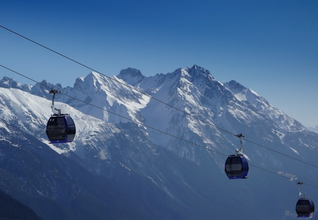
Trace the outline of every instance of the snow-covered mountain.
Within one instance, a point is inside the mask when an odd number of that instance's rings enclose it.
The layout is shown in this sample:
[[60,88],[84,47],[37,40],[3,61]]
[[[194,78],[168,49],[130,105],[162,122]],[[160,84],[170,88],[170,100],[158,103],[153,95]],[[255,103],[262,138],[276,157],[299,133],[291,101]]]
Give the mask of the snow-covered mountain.
[[[270,104],[255,92],[234,81],[223,83],[216,80],[209,71],[194,64],[193,68],[181,68],[169,73],[146,77],[139,70],[130,68],[121,71],[117,76],[107,77],[94,72],[84,77],[77,78],[73,87],[62,88],[61,84],[53,85],[46,81],[33,85],[23,85],[5,76],[0,82],[0,122],[1,144],[6,145],[6,150],[0,149],[2,161],[8,161],[12,155],[9,149],[32,152],[34,158],[40,157],[50,158],[49,168],[56,166],[62,168],[59,162],[76,164],[76,174],[84,172],[86,176],[94,175],[100,185],[107,178],[107,186],[112,185],[117,191],[110,196],[120,198],[113,202],[101,197],[93,190],[94,182],[88,183],[84,186],[75,181],[70,167],[66,173],[64,187],[72,189],[57,197],[57,191],[62,190],[42,179],[48,176],[43,171],[31,177],[42,180],[34,184],[24,173],[20,173],[5,163],[0,163],[1,171],[10,178],[0,184],[0,189],[6,190],[36,210],[40,217],[44,218],[45,212],[40,209],[38,203],[29,201],[27,197],[48,199],[62,210],[67,208],[59,218],[70,216],[75,219],[84,212],[89,216],[98,211],[98,206],[113,205],[118,212],[105,209],[100,213],[108,213],[112,219],[128,218],[159,219],[295,219],[294,211],[298,190],[295,180],[315,185],[318,179],[315,174],[317,170],[316,156],[318,148],[318,134],[308,130],[301,124]],[[51,88],[57,89],[62,93],[56,95],[55,104],[62,112],[71,114],[76,124],[77,132],[74,143],[54,145],[48,143],[45,133],[46,122],[51,113],[51,101],[52,95],[48,93]],[[227,155],[232,154],[240,147],[238,138],[233,135],[240,133],[246,136],[243,140],[244,152],[251,166],[248,180],[228,180],[224,172],[224,162]],[[85,202],[78,199],[79,192],[89,192],[89,198],[95,201],[96,207],[90,211],[85,209]],[[307,186],[304,190],[315,200],[317,188]],[[18,189],[9,188],[10,179],[18,183]],[[305,164],[290,157],[309,163]],[[55,181],[58,186],[64,182]],[[38,156],[38,149],[42,149]]]

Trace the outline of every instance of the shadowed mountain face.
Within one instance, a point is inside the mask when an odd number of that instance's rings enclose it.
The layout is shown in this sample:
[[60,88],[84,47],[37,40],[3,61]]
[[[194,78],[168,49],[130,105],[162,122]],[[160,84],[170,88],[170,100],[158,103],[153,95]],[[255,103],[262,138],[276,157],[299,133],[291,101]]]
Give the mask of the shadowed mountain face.
[[36,220],[40,220],[40,219],[33,210],[26,206],[20,202],[14,199],[9,195],[5,193],[2,191],[0,191],[0,215],[2,219],[25,219]]
[[[0,80],[0,170],[2,177],[0,189],[32,208],[42,219],[235,219],[295,219],[295,207],[298,197],[298,189],[296,184],[298,180],[314,185],[317,181],[315,164],[318,146],[318,134],[308,130],[298,122],[271,105],[255,92],[234,81],[223,83],[216,80],[209,71],[195,65],[190,68],[178,69],[170,73],[146,77],[138,70],[130,68],[111,78],[93,72],[85,77],[76,79],[74,87],[63,88],[59,85],[53,85],[45,81],[34,86],[22,85],[7,77]],[[64,94],[56,94],[55,105],[65,113],[69,113],[75,121],[77,132],[74,142],[67,144],[49,144],[45,132],[46,123],[52,112],[49,88],[56,88]],[[234,154],[241,144],[235,134],[245,134],[243,141],[244,152],[250,165],[250,169],[247,180],[229,180],[224,172],[224,163],[227,155]],[[302,189],[304,194],[316,201],[317,188],[304,185]],[[296,160],[306,161],[308,165]]]

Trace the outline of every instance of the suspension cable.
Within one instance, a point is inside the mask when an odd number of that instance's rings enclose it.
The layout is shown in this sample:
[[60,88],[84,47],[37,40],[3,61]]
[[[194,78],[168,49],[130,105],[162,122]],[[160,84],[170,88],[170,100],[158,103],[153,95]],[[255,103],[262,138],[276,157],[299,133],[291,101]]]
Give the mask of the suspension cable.
[[[66,94],[61,92],[58,92],[61,94],[68,97],[83,103],[102,110],[107,112],[125,119],[134,123],[138,124],[156,131],[163,134],[185,142],[195,146],[218,154],[227,157],[228,155],[222,153],[212,149],[211,148],[202,146],[191,141],[189,141],[177,136],[153,127],[148,125],[146,125],[141,122],[137,120],[134,120],[130,118],[126,117],[114,112],[112,112],[104,108],[102,108],[98,106],[87,102],[72,96]],[[291,181],[295,181],[295,179],[293,179],[285,175],[278,173],[280,172],[275,172],[256,165],[250,164],[249,162],[249,165],[263,171],[267,172],[271,174],[276,175],[289,180]],[[49,89],[54,89],[50,87],[24,75],[5,66],[0,64],[0,68],[1,67],[21,76],[30,80],[40,85]],[[318,185],[303,183],[305,185],[312,186],[310,187],[318,188]],[[236,136],[240,138],[240,137],[244,137],[244,136],[240,134],[238,135],[234,135]]]
[[[201,122],[212,126],[219,130],[231,135],[235,136],[237,135],[233,133],[222,128],[217,126],[213,123],[205,121],[197,117],[192,114],[180,109],[152,96],[136,88],[129,84],[112,77],[110,77],[84,64],[58,52],[31,39],[10,29],[5,27],[1,24],[0,27],[6,30],[27,40],[54,53],[65,58],[69,60],[90,70],[100,74],[115,82],[119,83],[133,90],[161,103],[167,106],[187,115]],[[251,143],[255,145],[271,151],[278,154],[313,167],[318,168],[318,166],[299,159],[283,153],[255,142],[247,139],[243,137],[244,140]],[[36,80],[31,80],[34,81]]]

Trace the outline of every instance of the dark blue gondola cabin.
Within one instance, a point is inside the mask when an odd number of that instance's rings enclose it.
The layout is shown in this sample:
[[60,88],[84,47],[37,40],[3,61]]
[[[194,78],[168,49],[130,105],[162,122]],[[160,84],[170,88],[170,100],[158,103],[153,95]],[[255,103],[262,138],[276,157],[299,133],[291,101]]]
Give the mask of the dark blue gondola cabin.
[[246,179],[248,174],[249,166],[247,160],[242,154],[238,154],[238,155],[229,155],[225,163],[225,172],[227,175],[229,179]]
[[301,198],[297,201],[296,207],[295,209],[297,213],[297,217],[300,218],[312,218],[314,213],[314,209],[315,209],[313,201],[311,199]]
[[46,129],[46,133],[51,143],[63,143],[72,142],[75,136],[76,131],[75,124],[73,120],[70,116],[70,115],[63,114],[57,115],[59,114],[53,114],[48,121]]

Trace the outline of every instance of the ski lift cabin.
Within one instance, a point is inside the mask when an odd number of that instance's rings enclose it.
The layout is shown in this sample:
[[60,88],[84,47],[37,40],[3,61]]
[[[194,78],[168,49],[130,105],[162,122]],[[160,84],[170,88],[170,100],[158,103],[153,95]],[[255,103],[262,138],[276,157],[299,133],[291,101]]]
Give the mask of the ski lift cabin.
[[314,204],[312,200],[311,199],[301,198],[297,201],[297,202],[295,210],[296,210],[297,216],[299,218],[311,218],[313,217],[314,209]]
[[246,179],[247,177],[248,172],[249,168],[247,160],[242,154],[238,154],[238,155],[229,155],[225,163],[225,172],[229,179]]
[[69,114],[61,114],[61,110],[54,107],[54,99],[56,94],[59,93],[57,90],[52,90],[48,93],[53,94],[52,101],[52,111],[58,111],[58,114],[52,114],[47,123],[46,129],[46,133],[51,143],[63,143],[72,142],[75,136],[76,130],[75,124],[73,120],[70,116]]
[[300,197],[296,204],[295,211],[296,209],[297,217],[300,218],[311,218],[313,217],[314,209],[315,209],[314,204],[312,200],[305,197],[305,195],[301,193],[301,186],[305,183],[301,182],[298,182],[297,185],[299,185],[299,197]]
[[73,120],[70,116],[71,115],[61,114],[53,114],[48,121],[46,129],[46,133],[51,143],[63,143],[72,142],[75,136],[76,131],[75,124]]
[[240,140],[240,142],[241,146],[239,150],[236,150],[235,155],[229,155],[225,163],[225,172],[229,179],[246,179],[248,174],[249,166],[247,160],[243,155],[243,149],[242,142],[241,138],[245,137],[241,134],[236,135]]

